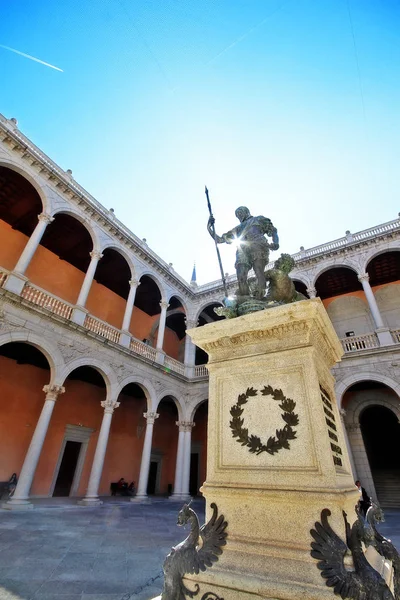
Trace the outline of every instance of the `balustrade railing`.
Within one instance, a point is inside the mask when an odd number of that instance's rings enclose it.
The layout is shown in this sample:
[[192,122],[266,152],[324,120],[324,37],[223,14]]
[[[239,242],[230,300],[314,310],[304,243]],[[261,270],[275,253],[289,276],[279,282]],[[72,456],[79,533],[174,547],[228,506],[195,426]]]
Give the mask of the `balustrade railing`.
[[196,365],[194,369],[194,376],[197,377],[204,376],[208,376],[208,370],[206,366],[207,365]]
[[132,337],[130,343],[129,347],[132,351],[153,361],[155,361],[156,357],[156,349]]
[[29,284],[26,283],[21,293],[21,297],[30,302],[48,310],[69,320],[72,312],[72,306],[42,290]]
[[183,375],[185,370],[185,365],[179,361],[168,356],[165,356],[164,362],[164,366],[171,369],[176,372]]
[[397,330],[391,330],[392,338],[393,336],[393,341],[400,344],[400,329],[395,329]]
[[367,349],[375,348],[379,348],[379,342],[377,337],[375,333],[370,333],[362,335],[347,337],[340,340],[345,351],[345,353],[349,353]]
[[107,339],[116,343],[119,343],[120,332],[119,330],[92,316],[91,315],[87,315],[84,322],[84,327],[90,331],[99,335]]
[[0,287],[2,287],[8,275],[8,273],[3,271],[0,271]]

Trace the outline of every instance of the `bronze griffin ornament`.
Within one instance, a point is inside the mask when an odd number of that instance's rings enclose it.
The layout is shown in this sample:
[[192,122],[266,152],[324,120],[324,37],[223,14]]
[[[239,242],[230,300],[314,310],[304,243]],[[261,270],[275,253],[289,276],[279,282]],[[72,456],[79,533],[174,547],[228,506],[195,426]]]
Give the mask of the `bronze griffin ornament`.
[[[321,576],[326,580],[326,585],[333,588],[333,591],[343,599],[356,600],[399,600],[398,596],[393,594],[380,574],[370,565],[365,556],[362,543],[375,545],[374,531],[365,521],[356,507],[357,518],[351,528],[347,520],[347,515],[343,512],[346,529],[346,543],[333,531],[327,520],[331,513],[327,508],[321,511],[321,522],[315,522],[315,528],[310,532],[314,540],[311,544],[311,556],[319,561],[317,565],[321,572]],[[353,557],[354,570],[348,570],[345,565],[345,556],[349,551]]]
[[[171,549],[163,564],[164,578],[164,586],[160,600],[185,600],[186,596],[190,598],[196,597],[200,590],[197,583],[194,591],[187,589],[182,580],[185,574],[196,574],[212,566],[219,558],[223,551],[223,547],[226,543],[227,534],[226,530],[227,524],[223,515],[218,516],[218,510],[216,504],[212,502],[211,507],[213,511],[212,517],[207,523],[200,527],[197,515],[189,505],[185,504],[178,514],[177,524],[183,526],[189,523],[191,528],[190,533],[184,541]],[[209,592],[201,598],[217,599],[216,595]]]

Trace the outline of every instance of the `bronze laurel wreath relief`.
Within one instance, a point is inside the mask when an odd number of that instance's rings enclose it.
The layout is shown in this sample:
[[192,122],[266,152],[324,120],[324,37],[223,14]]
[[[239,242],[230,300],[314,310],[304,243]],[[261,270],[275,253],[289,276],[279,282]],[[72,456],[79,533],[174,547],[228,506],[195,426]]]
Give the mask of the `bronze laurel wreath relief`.
[[282,411],[281,417],[285,423],[284,428],[275,430],[275,435],[270,436],[267,442],[263,443],[259,437],[253,434],[249,434],[248,429],[244,427],[244,420],[242,416],[244,410],[243,407],[248,402],[249,398],[257,395],[258,391],[253,388],[247,388],[246,392],[239,395],[236,404],[231,407],[230,412],[232,418],[230,422],[233,437],[243,446],[247,446],[250,452],[257,455],[266,452],[272,455],[278,452],[282,449],[290,449],[290,440],[296,439],[296,431],[292,428],[298,425],[299,421],[298,414],[294,413],[296,403],[291,399],[285,397],[281,389],[275,389],[270,386],[264,386],[260,393],[264,396],[271,396],[274,401],[280,402],[279,406]]

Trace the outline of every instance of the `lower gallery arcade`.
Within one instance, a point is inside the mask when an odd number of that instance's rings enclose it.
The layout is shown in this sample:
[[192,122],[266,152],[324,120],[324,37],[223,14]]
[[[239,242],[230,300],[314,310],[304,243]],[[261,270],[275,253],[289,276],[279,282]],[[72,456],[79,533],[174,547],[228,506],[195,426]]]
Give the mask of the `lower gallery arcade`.
[[38,346],[23,342],[12,342],[0,345],[0,396],[2,404],[0,415],[0,482],[8,481],[12,473],[17,473],[19,480],[12,502],[25,504],[29,497],[70,496],[85,498],[85,503],[97,503],[99,495],[110,495],[110,483],[116,482],[122,477],[129,483],[134,481],[138,497],[145,498],[147,494],[168,495],[173,494],[177,499],[197,494],[201,483],[205,480],[207,423],[207,402],[201,401],[186,419],[178,398],[169,395],[162,397],[155,409],[145,385],[133,380],[122,387],[115,398],[110,396],[109,382],[97,366],[82,364],[68,373],[61,385],[52,385],[52,369],[45,354]]

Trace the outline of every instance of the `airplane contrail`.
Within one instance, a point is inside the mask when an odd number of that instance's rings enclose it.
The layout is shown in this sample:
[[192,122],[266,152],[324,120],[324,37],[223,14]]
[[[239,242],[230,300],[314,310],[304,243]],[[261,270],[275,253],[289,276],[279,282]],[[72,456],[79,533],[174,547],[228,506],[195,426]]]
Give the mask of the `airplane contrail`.
[[20,51],[4,45],[0,44],[0,47],[4,49],[8,50],[22,56],[46,66],[61,72],[65,72],[63,70],[57,67],[39,59],[27,54]]

